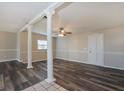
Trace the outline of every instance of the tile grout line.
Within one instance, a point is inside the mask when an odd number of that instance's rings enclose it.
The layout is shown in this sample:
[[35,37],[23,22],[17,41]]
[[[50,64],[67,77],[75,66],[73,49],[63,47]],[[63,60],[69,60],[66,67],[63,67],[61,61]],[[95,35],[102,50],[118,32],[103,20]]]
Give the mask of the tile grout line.
[[[48,90],[49,88],[53,86],[55,89],[59,89],[61,86],[58,88],[53,85],[55,84],[50,84],[50,86],[46,88],[40,83],[40,85],[44,88]],[[54,83],[56,84],[55,81]],[[46,81],[46,83],[47,83],[47,82]],[[58,85],[58,84],[57,83],[57,85]]]
[[[60,88],[62,88],[66,90],[65,88],[63,88],[62,86],[54,82],[53,83],[48,83],[44,81],[46,83],[49,85],[47,88],[45,86],[41,84],[41,82],[38,83],[37,84],[41,85],[39,87],[41,87],[45,89],[45,91],[48,91],[50,87],[52,87],[55,88],[56,91],[61,91]],[[30,87],[33,89],[33,91],[39,91],[34,87],[36,84]],[[42,81],[43,82],[43,81]]]
[[[40,83],[40,87],[43,87],[46,91],[46,87],[45,89]],[[35,89],[37,92],[39,90],[37,90],[32,86],[34,90]],[[38,84],[39,84],[39,83],[38,82]]]
[[40,83],[41,86],[47,90],[47,88],[46,88]]
[[33,87],[32,85],[33,90],[38,91]]

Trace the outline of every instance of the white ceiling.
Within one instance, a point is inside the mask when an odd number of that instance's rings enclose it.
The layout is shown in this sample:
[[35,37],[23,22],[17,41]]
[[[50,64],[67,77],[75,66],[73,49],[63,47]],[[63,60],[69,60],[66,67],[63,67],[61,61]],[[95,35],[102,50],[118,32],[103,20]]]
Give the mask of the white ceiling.
[[59,14],[61,22],[61,26],[65,26],[63,27],[68,31],[91,31],[100,30],[108,28],[116,27],[120,26],[124,26],[124,3],[120,2],[121,3],[108,3],[110,2],[106,3],[105,2],[103,3],[95,3],[97,2],[91,3],[92,2],[88,3],[81,2],[79,3],[73,3],[60,11],[59,10]]
[[[102,3],[91,3],[93,2],[87,3],[81,2],[79,3],[72,3],[67,6],[62,8],[57,12],[56,13],[53,18],[54,20],[54,26],[53,30],[62,26],[64,27],[66,31],[78,32],[79,31],[93,31],[98,30],[115,27],[122,26],[124,26],[124,3]],[[42,10],[48,7],[48,6],[53,3],[36,3],[32,2],[34,3],[0,3],[0,31],[18,31],[24,26],[32,19],[41,12],[42,12]],[[36,26],[34,31],[46,32],[46,21],[43,21]]]
[[46,8],[51,4],[53,3],[47,3],[43,2],[45,3],[39,2],[35,3],[33,2],[31,3],[27,2],[29,3],[24,2],[18,3],[20,2],[16,3],[2,3],[1,1],[0,6],[0,31],[10,31],[14,32],[18,31],[24,26],[37,15],[41,12],[42,12],[42,10]]

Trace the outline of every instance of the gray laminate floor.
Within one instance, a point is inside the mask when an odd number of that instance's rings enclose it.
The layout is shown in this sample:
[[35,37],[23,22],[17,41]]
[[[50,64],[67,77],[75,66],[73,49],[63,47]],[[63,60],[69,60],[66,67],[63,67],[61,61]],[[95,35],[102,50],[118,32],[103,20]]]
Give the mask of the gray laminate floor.
[[31,86],[39,82],[43,81],[46,77],[46,62],[39,62],[33,63],[34,68],[32,69],[27,69],[27,64],[25,64],[15,61],[11,61],[13,62],[6,62],[0,63],[0,90],[22,90]]
[[57,60],[54,60],[54,70],[55,76],[57,80],[57,83],[65,88],[69,90],[82,90],[97,91],[101,91],[114,90],[112,91],[117,90],[124,90],[124,71],[115,69],[106,68],[93,65],[91,65],[75,62],[66,61],[58,59],[59,60],[55,59]]
[[[56,83],[64,88],[68,90],[87,90],[91,91],[114,90],[124,90],[124,71],[120,70],[113,69],[95,66],[93,65],[89,65],[81,63],[73,62],[57,59],[55,59],[54,62],[54,75],[56,79]],[[13,62],[6,62],[0,63],[0,90],[23,90],[38,83],[42,81],[46,78],[47,74],[46,69],[46,62],[37,62],[33,63],[33,69],[28,69],[26,68],[27,64],[20,63],[16,61],[11,61]]]

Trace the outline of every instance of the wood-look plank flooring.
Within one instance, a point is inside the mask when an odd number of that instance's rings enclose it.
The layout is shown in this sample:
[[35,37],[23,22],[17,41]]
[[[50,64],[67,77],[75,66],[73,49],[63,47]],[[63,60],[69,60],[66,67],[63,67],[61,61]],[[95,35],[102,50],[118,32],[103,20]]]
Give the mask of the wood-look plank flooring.
[[[113,69],[91,65],[81,63],[73,62],[57,59],[55,59],[54,62],[54,75],[56,79],[56,83],[68,90],[75,90],[82,91],[86,90],[92,91],[96,91],[119,90],[124,90],[124,71],[122,70]],[[27,64],[25,64],[15,61],[11,61],[13,62],[6,62],[0,63],[0,90],[4,90],[9,91],[14,90],[19,91],[17,90],[22,90],[39,82],[44,80],[46,78],[47,74],[46,62],[37,62],[33,63],[33,69],[27,69]]]
[[27,69],[27,64],[24,64],[20,62],[14,61],[10,62],[1,62],[0,65],[0,90],[5,91],[3,90],[10,91],[16,90],[14,91],[22,90],[35,84],[39,82],[44,80],[46,77],[46,62],[39,62],[33,63],[34,68],[32,69]]

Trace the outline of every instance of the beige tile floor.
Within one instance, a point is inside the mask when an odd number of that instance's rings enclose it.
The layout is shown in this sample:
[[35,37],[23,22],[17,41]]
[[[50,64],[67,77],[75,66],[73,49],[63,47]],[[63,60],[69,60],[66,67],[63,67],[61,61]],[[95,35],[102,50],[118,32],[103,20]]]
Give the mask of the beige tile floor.
[[47,81],[43,81],[41,82],[36,84],[23,90],[24,91],[68,91],[62,87],[54,82],[50,83],[46,82]]

